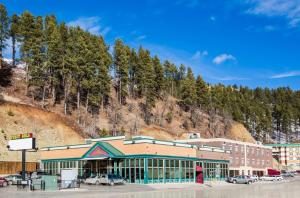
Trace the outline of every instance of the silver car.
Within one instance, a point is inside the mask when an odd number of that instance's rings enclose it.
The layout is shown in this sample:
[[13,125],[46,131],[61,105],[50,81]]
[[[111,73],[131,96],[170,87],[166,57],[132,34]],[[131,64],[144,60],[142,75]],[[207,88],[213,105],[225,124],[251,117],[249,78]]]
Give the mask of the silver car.
[[88,184],[92,184],[99,185],[100,184],[100,180],[101,176],[93,176],[88,178],[87,178],[84,183]]
[[12,184],[15,185],[19,182],[17,181],[22,181],[22,179],[21,175],[8,175],[10,176],[6,176],[5,178],[9,183],[11,186]]
[[100,178],[100,183],[103,184],[108,184],[112,186],[112,185],[117,184],[125,184],[126,182],[126,180],[122,177],[120,175],[110,174],[104,174],[106,175],[101,175]]
[[252,180],[249,176],[241,175],[242,176],[237,176],[232,178],[232,183],[237,184],[250,184],[254,182],[253,179]]

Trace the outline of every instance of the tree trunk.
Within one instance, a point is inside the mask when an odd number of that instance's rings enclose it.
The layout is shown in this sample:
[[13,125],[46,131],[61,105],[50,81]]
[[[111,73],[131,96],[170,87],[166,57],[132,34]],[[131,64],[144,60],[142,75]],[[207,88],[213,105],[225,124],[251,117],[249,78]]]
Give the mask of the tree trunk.
[[15,67],[16,65],[16,59],[15,61],[16,57],[15,59],[16,49],[15,48],[16,42],[15,38],[12,38],[12,66]]
[[67,115],[67,110],[68,96],[68,88],[66,84],[64,87],[64,114]]
[[77,104],[78,116],[78,120],[77,121],[79,125],[80,123],[80,87],[78,84],[77,93]]
[[26,77],[25,82],[26,80],[26,95],[28,95],[29,84],[28,80],[29,82],[29,76],[28,72],[29,68],[28,69],[28,65],[26,62],[25,72],[26,70]]
[[2,47],[0,50],[0,70],[2,67]]
[[55,86],[53,86],[52,91],[52,106],[54,106],[56,102],[56,90]]
[[45,96],[46,90],[46,86],[43,86],[42,100],[42,108],[46,107],[45,106]]
[[89,101],[89,91],[87,92],[86,101],[85,107],[86,109],[86,113],[88,113]]

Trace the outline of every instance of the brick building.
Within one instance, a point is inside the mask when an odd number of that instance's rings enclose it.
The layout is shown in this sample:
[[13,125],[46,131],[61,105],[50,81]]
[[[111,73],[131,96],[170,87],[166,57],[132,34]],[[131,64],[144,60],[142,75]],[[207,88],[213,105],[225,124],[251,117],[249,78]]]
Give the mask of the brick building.
[[232,140],[223,138],[218,138],[206,139],[200,138],[198,139],[180,140],[180,142],[184,142],[190,144],[196,145],[202,147],[208,146],[212,146],[220,148],[226,150],[230,150],[229,176],[240,175],[257,175],[261,176],[267,174],[267,170],[272,168],[272,149],[269,147],[263,145],[245,142]]
[[273,156],[279,163],[282,167],[283,169],[293,171],[300,170],[300,144],[268,144],[265,146],[270,146],[268,147],[272,148]]

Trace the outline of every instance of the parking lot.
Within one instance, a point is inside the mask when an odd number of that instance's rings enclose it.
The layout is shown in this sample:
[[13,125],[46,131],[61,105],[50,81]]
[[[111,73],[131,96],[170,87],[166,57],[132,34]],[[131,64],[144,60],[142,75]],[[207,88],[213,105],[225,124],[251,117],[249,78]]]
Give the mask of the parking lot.
[[299,197],[300,191],[299,184],[300,186],[300,177],[292,178],[281,181],[271,182],[273,181],[260,181],[250,185],[238,184],[234,184],[223,182],[208,182],[203,185],[195,184],[152,184],[144,185],[130,184],[110,186],[108,185],[88,185],[84,184],[78,189],[71,189],[56,191],[41,191],[17,190],[16,186],[9,186],[5,188],[0,188],[0,197],[18,198],[20,197],[24,198],[35,197],[60,197],[69,198],[90,197],[92,198],[100,196],[106,198],[121,197],[150,198],[154,197],[191,198],[216,197],[271,197]]

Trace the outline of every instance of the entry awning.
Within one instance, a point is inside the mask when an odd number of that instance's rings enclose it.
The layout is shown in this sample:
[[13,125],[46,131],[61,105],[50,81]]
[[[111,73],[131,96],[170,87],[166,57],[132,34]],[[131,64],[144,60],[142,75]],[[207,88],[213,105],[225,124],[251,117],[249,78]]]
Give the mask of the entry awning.
[[121,156],[123,156],[123,153],[118,150],[108,143],[106,142],[97,142],[94,146],[89,149],[82,157],[81,160],[100,160],[104,159],[113,158]]

